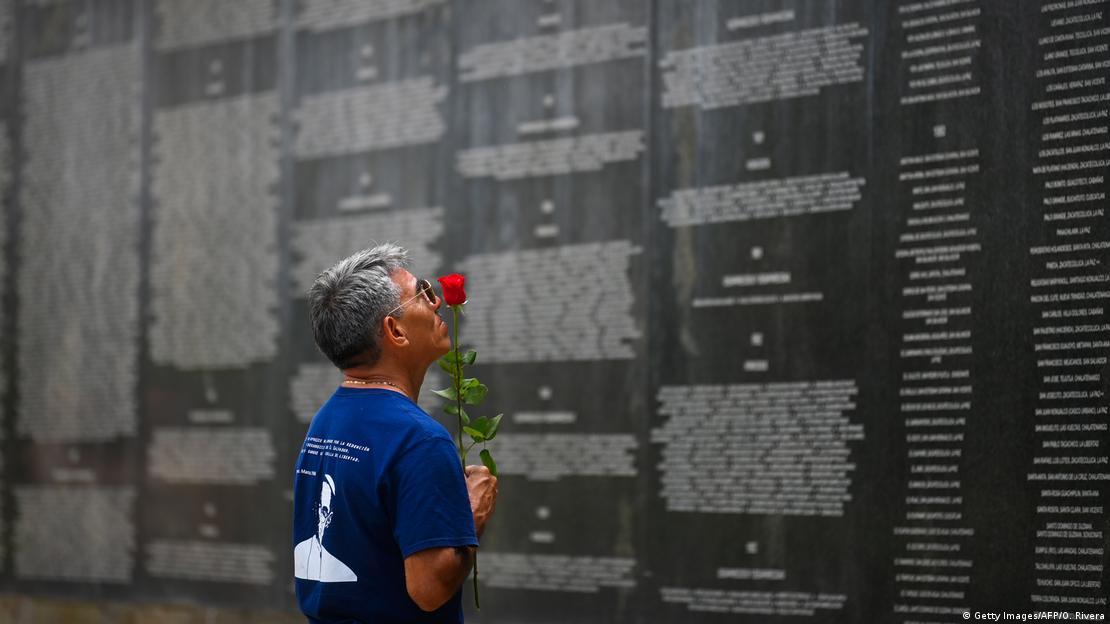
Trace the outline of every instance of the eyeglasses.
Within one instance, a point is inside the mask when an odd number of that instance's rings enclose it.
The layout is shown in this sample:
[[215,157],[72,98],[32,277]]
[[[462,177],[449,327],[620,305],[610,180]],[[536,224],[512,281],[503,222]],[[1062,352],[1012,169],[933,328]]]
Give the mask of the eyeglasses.
[[432,285],[428,280],[422,278],[417,280],[416,287],[417,294],[402,303],[390,311],[387,315],[391,315],[396,311],[400,309],[412,301],[423,295],[430,305],[434,306],[438,303],[438,298],[435,294]]

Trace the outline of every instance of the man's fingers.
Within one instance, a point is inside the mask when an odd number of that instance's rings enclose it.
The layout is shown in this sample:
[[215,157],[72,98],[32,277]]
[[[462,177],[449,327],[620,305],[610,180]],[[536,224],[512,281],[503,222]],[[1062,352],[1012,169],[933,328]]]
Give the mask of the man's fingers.
[[468,477],[472,475],[472,473],[483,474],[489,474],[489,470],[486,466],[482,465],[469,465],[465,467],[464,475]]

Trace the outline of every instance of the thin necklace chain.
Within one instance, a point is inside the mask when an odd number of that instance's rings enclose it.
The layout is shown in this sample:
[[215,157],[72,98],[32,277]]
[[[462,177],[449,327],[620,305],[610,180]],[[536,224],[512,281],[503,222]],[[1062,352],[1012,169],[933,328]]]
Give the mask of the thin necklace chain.
[[362,385],[382,384],[391,386],[399,389],[403,391],[403,389],[398,385],[386,380],[378,380],[368,381],[355,379],[348,377],[344,379],[344,382]]

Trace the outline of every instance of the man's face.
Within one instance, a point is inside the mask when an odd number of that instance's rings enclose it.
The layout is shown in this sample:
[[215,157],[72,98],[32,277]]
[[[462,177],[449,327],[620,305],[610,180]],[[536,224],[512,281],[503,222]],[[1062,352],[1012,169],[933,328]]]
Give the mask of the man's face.
[[448,352],[452,348],[449,327],[437,313],[443,303],[442,298],[433,290],[436,300],[434,307],[424,295],[418,293],[417,286],[418,278],[406,270],[400,269],[392,275],[395,283],[400,287],[402,292],[400,300],[403,304],[403,317],[397,320],[398,324],[405,328],[409,343],[406,356],[423,364],[429,365]]
[[322,538],[324,531],[331,522],[332,513],[330,506],[332,495],[332,491],[330,485],[326,482],[322,484],[320,505],[318,511],[318,537]]

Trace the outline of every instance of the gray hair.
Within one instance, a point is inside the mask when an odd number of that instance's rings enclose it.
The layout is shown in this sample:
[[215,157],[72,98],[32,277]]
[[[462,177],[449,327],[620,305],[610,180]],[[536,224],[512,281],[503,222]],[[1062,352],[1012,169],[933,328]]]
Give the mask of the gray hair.
[[[401,290],[390,277],[396,270],[407,267],[409,263],[407,251],[396,244],[387,243],[360,251],[340,261],[317,277],[308,292],[308,302],[314,340],[321,352],[340,369],[361,365],[375,365],[381,356],[382,320],[400,304]],[[395,316],[404,315],[401,308]]]

